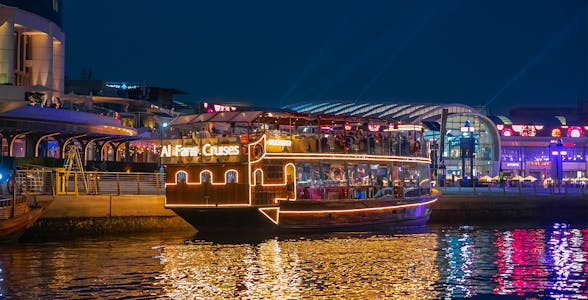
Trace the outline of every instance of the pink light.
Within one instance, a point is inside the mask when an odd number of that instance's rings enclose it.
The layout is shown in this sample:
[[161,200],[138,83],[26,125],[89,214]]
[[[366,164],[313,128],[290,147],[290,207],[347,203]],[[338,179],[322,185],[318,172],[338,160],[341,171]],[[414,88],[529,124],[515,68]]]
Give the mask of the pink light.
[[379,131],[380,127],[380,125],[374,124],[368,124],[368,130],[374,132]]
[[503,124],[499,124],[495,126],[497,127],[497,129],[501,131],[504,129],[504,125]]
[[512,130],[508,128],[504,128],[502,131],[502,135],[505,136],[511,136],[513,135],[513,131]]
[[574,127],[569,127],[567,134],[568,137],[579,138],[584,136],[582,135],[584,135],[581,127],[573,126]]
[[544,127],[544,125],[535,125],[535,128],[538,130],[542,130]]

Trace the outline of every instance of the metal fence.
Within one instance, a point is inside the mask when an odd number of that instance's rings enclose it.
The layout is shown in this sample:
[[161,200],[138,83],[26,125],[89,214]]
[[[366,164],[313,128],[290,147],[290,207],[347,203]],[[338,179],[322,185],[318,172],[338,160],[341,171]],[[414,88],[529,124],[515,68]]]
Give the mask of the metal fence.
[[41,169],[37,170],[17,170],[16,184],[17,188],[17,192],[26,195],[38,194],[45,195],[62,195],[89,194],[112,195],[159,195],[165,193],[165,176],[161,173],[121,172],[65,172],[48,169]]

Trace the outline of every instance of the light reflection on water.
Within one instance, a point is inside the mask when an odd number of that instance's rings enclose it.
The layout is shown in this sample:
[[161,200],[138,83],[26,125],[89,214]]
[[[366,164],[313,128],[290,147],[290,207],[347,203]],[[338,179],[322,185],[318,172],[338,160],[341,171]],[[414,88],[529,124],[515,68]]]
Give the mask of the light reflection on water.
[[550,226],[521,226],[517,228],[486,227],[431,227],[419,233],[371,234],[343,234],[270,237],[251,242],[215,242],[192,238],[190,233],[158,234],[78,239],[67,241],[32,241],[0,246],[0,299],[25,299],[118,298],[191,299],[214,298],[257,298],[292,299],[317,297],[324,298],[378,299],[387,298],[412,299],[447,299],[495,294],[537,298],[588,299],[588,228],[561,224]]
[[[433,286],[438,277],[435,263],[436,234],[420,234],[412,236],[376,236],[364,238],[339,238],[278,240],[272,239],[257,245],[221,245],[198,242],[189,245],[167,246],[162,254],[164,270],[159,278],[161,285],[167,287],[167,294],[173,298],[181,298],[188,295],[197,298],[219,297],[224,298],[263,298],[274,297],[279,299],[304,297],[361,298],[434,298],[437,294]],[[406,249],[418,249],[418,251],[406,251]]]

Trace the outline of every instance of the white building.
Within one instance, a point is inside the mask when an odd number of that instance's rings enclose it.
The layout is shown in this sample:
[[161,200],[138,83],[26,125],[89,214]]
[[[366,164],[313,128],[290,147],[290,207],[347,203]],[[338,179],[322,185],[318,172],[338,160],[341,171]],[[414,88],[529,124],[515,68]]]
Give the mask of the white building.
[[0,0],[0,110],[6,109],[7,104],[27,104],[25,96],[29,92],[36,92],[36,96],[46,99],[48,105],[58,97],[63,96],[64,84],[65,35],[61,27],[61,0],[42,0],[38,1]]

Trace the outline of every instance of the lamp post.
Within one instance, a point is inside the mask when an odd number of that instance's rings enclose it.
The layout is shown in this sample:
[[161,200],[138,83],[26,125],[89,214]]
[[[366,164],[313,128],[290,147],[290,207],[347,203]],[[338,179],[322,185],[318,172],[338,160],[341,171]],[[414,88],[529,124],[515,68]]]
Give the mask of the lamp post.
[[462,183],[467,184],[466,169],[466,158],[469,163],[469,171],[473,185],[474,173],[473,175],[474,169],[475,145],[475,139],[474,135],[475,129],[471,124],[469,120],[466,120],[463,127],[459,128],[461,132],[460,145],[462,164]]
[[567,155],[567,152],[563,146],[562,140],[558,139],[556,143],[549,143],[549,150],[551,165],[551,173],[553,177],[554,185],[560,186],[561,182],[563,178],[562,157],[563,155]]
[[165,128],[167,128],[168,124],[167,122],[163,122],[161,126],[160,135],[160,155],[159,162],[160,168],[159,168],[161,173],[163,173],[163,158],[162,154],[164,145],[163,144],[163,140],[164,132]]

